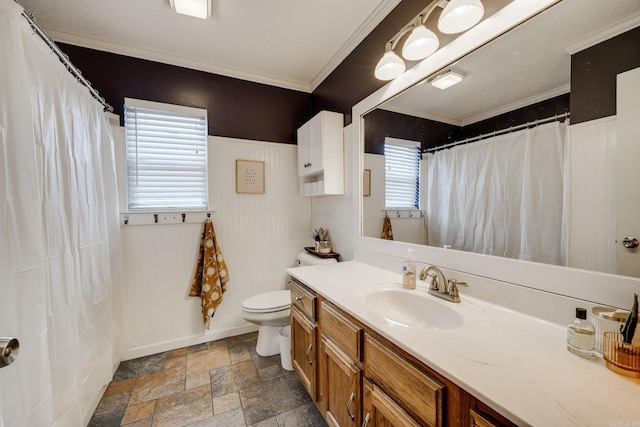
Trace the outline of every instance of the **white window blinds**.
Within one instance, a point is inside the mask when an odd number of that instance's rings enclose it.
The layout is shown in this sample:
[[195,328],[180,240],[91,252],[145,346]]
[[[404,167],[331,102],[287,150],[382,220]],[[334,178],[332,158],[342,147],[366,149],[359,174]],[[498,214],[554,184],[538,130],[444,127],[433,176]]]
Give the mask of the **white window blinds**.
[[419,142],[401,140],[392,138],[386,138],[384,147],[385,161],[385,208],[401,208],[420,209],[420,172],[421,150]]
[[186,209],[208,209],[207,172],[207,114],[206,110],[125,98],[126,155],[127,159],[128,203],[129,210]]

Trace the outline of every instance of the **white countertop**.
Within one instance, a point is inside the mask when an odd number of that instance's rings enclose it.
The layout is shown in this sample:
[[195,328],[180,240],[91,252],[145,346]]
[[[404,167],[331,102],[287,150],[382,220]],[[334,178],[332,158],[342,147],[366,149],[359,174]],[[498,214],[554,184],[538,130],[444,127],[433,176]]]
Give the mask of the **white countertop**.
[[[607,369],[603,358],[585,359],[566,351],[566,328],[562,326],[504,308],[486,301],[466,296],[462,287],[460,305],[431,296],[427,297],[458,312],[464,320],[462,326],[449,330],[402,326],[386,319],[364,303],[362,293],[374,285],[395,284],[401,289],[401,275],[356,261],[349,261],[330,265],[289,268],[287,272],[386,338],[449,379],[518,425],[549,426],[571,426],[640,427],[640,380],[622,376]],[[413,291],[422,295],[427,292],[426,284],[418,280],[418,288]]]

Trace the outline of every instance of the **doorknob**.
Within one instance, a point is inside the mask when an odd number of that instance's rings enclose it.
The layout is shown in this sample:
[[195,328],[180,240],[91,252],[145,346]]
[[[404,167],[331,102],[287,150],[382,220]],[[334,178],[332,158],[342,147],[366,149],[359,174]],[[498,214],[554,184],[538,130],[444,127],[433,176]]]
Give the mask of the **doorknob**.
[[622,241],[622,245],[626,248],[630,249],[638,247],[640,245],[640,241],[634,237],[625,237]]
[[0,337],[0,368],[1,368],[10,364],[15,360],[19,352],[19,344],[18,340],[14,338],[4,337]]

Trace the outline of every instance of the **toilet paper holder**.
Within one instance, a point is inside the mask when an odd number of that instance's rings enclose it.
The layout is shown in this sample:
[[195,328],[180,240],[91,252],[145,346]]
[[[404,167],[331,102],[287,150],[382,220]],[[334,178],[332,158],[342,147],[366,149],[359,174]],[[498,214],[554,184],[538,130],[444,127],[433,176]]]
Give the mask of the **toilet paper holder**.
[[14,362],[18,355],[19,351],[19,343],[16,338],[4,337],[0,337],[0,369]]

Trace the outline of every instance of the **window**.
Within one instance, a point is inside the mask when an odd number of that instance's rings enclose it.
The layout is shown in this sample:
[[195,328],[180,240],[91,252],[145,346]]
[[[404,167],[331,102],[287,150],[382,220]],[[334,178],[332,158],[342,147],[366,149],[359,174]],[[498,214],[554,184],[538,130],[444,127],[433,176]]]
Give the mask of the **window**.
[[385,208],[401,208],[420,209],[420,172],[421,150],[419,142],[390,138],[386,138],[384,147],[385,159]]
[[125,98],[126,156],[127,160],[128,206],[129,210],[178,209],[208,209],[207,170],[207,110]]

